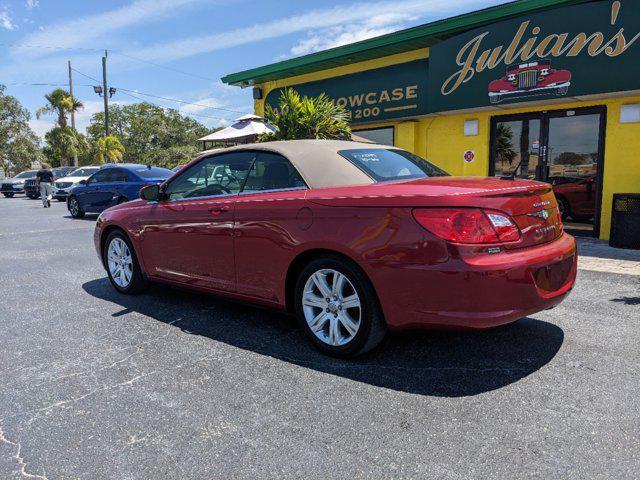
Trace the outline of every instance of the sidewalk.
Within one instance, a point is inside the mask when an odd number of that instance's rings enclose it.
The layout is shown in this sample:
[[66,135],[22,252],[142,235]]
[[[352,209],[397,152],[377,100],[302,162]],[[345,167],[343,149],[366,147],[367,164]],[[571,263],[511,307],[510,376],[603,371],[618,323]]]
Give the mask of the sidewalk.
[[576,237],[579,255],[578,268],[584,270],[597,271],[611,273],[633,275],[640,276],[640,250],[630,250],[613,248],[608,245],[608,243],[594,238]]

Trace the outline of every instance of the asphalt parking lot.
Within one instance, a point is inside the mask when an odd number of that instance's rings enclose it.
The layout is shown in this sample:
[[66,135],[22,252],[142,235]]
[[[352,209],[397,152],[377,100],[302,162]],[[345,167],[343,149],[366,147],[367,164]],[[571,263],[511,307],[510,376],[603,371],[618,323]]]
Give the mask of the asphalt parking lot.
[[0,202],[0,479],[301,478],[499,478],[637,478],[640,467],[640,276],[581,270],[572,296],[556,309],[531,316],[507,327],[480,333],[409,332],[390,336],[377,351],[353,361],[325,358],[307,345],[291,318],[259,309],[159,286],[138,297],[119,296],[111,287],[92,247],[93,217],[73,221],[61,202],[43,210],[40,202],[18,197]]

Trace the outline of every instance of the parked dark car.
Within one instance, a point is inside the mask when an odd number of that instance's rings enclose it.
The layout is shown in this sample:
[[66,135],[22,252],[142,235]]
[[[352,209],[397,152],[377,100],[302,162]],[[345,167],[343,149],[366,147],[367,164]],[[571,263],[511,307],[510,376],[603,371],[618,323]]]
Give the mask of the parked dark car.
[[[24,190],[27,197],[31,199],[36,199],[40,197],[40,191],[35,178],[25,180]],[[52,170],[55,179],[57,179],[65,176],[72,171],[78,167],[63,167],[55,168]]]
[[28,170],[20,173],[14,177],[3,180],[0,186],[0,191],[5,197],[10,198],[17,194],[24,193],[24,188],[25,182],[29,179],[35,179],[37,171],[35,170]]
[[87,180],[82,182],[71,190],[67,202],[68,210],[74,218],[81,218],[87,213],[99,213],[108,208],[137,198],[142,187],[154,184],[159,184],[172,175],[171,171],[164,168],[135,164],[106,165]]

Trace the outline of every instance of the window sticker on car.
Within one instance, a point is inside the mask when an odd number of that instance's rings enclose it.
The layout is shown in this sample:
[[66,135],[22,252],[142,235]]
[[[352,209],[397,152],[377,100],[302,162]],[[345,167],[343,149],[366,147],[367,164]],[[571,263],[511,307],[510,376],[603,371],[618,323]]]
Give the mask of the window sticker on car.
[[359,154],[353,154],[354,159],[361,160],[359,161],[366,162],[379,162],[380,160],[379,156],[374,153],[363,153]]

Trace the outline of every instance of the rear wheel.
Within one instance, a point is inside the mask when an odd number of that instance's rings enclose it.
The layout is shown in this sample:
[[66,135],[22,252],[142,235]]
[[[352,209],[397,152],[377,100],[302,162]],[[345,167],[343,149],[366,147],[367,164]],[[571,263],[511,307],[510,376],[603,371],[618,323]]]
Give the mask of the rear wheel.
[[326,256],[312,261],[303,269],[296,283],[295,301],[296,313],[300,325],[315,346],[324,353],[335,356],[345,357],[359,355],[376,347],[386,334],[386,324],[374,289],[366,275],[357,267],[339,257]]
[[133,248],[127,236],[122,231],[115,231],[110,233],[105,242],[103,250],[103,260],[110,280],[115,289],[124,294],[134,294],[142,292],[146,288],[147,283],[142,272]]
[[73,196],[69,198],[68,205],[68,209],[73,218],[81,218],[85,216],[85,212],[81,209],[78,199],[74,196]]

